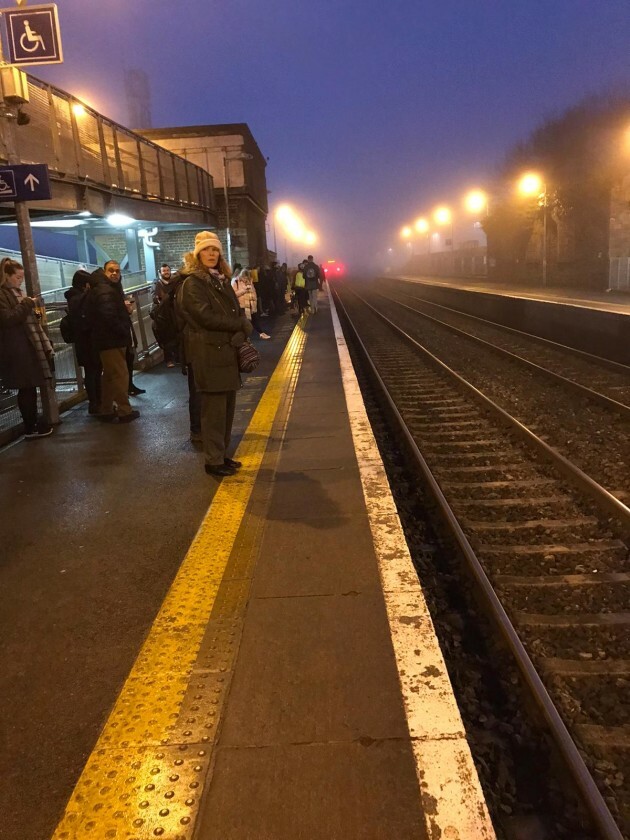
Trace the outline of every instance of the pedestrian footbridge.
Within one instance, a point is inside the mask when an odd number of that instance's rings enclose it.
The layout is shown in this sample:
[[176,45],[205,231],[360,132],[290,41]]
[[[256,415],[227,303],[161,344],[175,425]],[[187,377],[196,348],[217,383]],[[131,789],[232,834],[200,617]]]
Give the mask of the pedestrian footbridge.
[[[30,102],[23,108],[31,120],[27,125],[14,125],[17,150],[21,163],[45,163],[49,166],[53,200],[29,202],[32,218],[79,213],[101,217],[117,213],[150,223],[180,223],[202,227],[215,226],[215,208],[212,176],[208,172],[159,146],[88,107],[69,93],[28,76]],[[7,163],[9,155],[8,119],[0,119],[0,161]],[[14,215],[13,204],[0,204],[0,221],[11,221]]]

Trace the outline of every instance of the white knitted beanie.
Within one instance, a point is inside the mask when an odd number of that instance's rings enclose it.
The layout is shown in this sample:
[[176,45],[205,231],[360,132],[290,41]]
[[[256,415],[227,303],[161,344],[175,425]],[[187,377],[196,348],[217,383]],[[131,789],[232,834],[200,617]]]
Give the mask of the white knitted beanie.
[[198,257],[200,251],[207,247],[212,246],[218,249],[221,254],[223,254],[222,245],[217,235],[213,232],[207,231],[196,233],[194,248],[194,256]]

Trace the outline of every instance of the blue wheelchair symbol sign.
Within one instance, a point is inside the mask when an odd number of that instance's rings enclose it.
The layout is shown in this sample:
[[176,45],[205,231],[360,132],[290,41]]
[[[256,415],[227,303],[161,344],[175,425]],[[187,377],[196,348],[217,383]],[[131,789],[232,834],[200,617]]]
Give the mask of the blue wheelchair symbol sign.
[[0,174],[0,199],[13,199],[17,197],[17,192],[15,180],[15,174],[10,170],[3,170]]
[[6,20],[10,61],[13,65],[24,65],[58,63],[63,61],[57,9],[55,4],[16,9],[14,8],[1,10]]

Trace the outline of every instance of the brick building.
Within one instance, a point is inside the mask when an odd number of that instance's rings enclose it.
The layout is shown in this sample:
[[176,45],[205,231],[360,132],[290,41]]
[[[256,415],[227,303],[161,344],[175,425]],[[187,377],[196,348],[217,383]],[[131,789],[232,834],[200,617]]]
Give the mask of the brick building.
[[[217,232],[223,243],[226,255],[231,250],[232,262],[254,265],[267,260],[266,221],[268,211],[266,177],[266,161],[246,123],[192,126],[138,130],[147,138],[208,171],[213,176],[218,224]],[[176,262],[168,257],[168,250],[161,253],[165,262]],[[161,233],[161,241],[167,238]],[[228,247],[228,230],[230,242]]]

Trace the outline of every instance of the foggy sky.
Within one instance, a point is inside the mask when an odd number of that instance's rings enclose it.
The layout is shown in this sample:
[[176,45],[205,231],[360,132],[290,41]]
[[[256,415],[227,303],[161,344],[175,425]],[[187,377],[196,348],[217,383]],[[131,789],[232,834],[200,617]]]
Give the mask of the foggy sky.
[[113,119],[128,125],[123,68],[143,68],[151,78],[153,126],[247,122],[268,162],[267,177],[271,205],[292,201],[321,237],[318,259],[336,257],[364,265],[395,241],[400,226],[442,201],[455,203],[466,188],[486,183],[509,148],[544,119],[591,93],[630,83],[630,0],[287,0],[58,0],[65,64],[32,69],[34,74],[76,94]]

